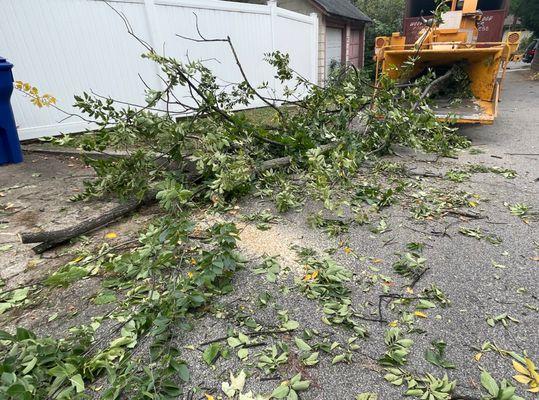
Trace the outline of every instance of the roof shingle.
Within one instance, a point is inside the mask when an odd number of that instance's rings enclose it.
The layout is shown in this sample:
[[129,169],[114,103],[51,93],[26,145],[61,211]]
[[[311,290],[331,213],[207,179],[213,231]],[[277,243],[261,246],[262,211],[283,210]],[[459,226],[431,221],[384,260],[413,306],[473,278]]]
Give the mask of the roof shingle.
[[313,0],[317,3],[328,13],[330,14],[348,18],[355,20],[366,22],[372,22],[372,20],[348,0]]

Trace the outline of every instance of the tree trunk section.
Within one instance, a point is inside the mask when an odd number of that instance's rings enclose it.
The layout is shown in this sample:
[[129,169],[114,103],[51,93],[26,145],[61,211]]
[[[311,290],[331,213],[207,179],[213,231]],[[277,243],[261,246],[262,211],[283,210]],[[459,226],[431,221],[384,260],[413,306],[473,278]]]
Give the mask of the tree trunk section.
[[98,216],[84,221],[76,225],[63,229],[54,231],[21,233],[19,237],[22,243],[43,243],[33,248],[35,254],[40,254],[75,237],[92,231],[107,225],[135,211],[142,206],[155,202],[155,192],[147,195],[143,200],[137,200],[133,199],[123,204],[121,204]]

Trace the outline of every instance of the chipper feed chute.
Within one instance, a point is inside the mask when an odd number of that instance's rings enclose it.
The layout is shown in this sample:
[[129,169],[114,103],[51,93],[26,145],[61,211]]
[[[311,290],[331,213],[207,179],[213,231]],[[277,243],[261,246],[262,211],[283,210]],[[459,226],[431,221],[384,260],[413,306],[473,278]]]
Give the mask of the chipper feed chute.
[[[442,14],[443,23],[437,26],[433,20],[423,20],[425,26],[415,44],[405,46],[405,38],[397,33],[390,37],[377,37],[376,43],[377,79],[380,72],[396,80],[412,80],[423,74],[428,70],[432,70],[439,76],[457,66],[468,74],[470,97],[460,99],[439,97],[435,98],[433,108],[439,119],[450,119],[460,123],[471,123],[492,124],[497,114],[497,105],[507,64],[512,53],[517,49],[520,39],[520,32],[509,33],[505,42],[485,43],[477,43],[478,28],[483,14],[476,9],[478,0],[466,0],[462,1],[452,0],[452,11]],[[416,61],[410,69],[410,60]]]

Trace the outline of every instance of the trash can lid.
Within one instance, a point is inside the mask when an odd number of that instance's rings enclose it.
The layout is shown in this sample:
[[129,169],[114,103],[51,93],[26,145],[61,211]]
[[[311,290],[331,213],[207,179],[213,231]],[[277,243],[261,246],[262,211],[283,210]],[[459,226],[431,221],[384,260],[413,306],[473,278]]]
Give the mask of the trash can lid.
[[0,71],[7,71],[12,69],[13,68],[13,64],[12,64],[6,60],[7,59],[1,56],[0,57]]

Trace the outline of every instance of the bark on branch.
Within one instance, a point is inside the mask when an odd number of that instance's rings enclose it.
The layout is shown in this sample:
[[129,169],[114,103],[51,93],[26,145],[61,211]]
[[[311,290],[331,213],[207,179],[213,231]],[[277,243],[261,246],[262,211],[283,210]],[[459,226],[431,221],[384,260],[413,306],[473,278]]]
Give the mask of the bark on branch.
[[[32,249],[36,254],[40,254],[48,250],[64,243],[76,237],[106,226],[113,222],[118,220],[144,206],[152,204],[156,202],[156,192],[152,191],[145,196],[143,200],[132,199],[111,209],[96,217],[88,219],[76,225],[66,228],[54,231],[36,232],[26,232],[19,234],[20,241],[25,244],[34,243],[42,243]],[[265,161],[258,167],[256,172],[260,173],[270,169],[284,168],[290,165],[292,161],[292,157],[284,157]],[[320,147],[320,151],[324,153],[337,147],[339,142],[324,145]]]
[[453,67],[440,77],[432,81],[424,90],[419,98],[413,106],[411,111],[415,111],[426,97],[433,94],[441,89],[443,83],[446,81],[455,73],[456,69],[457,68]]
[[76,225],[63,229],[53,231],[37,232],[29,232],[21,233],[19,237],[22,243],[42,243],[32,249],[36,254],[40,254],[50,249],[66,242],[75,237],[105,226],[135,211],[141,207],[155,202],[155,198],[156,192],[151,192],[143,200],[133,199],[125,203],[119,205],[94,218],[88,219]]

